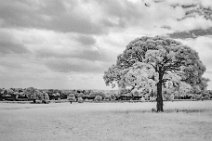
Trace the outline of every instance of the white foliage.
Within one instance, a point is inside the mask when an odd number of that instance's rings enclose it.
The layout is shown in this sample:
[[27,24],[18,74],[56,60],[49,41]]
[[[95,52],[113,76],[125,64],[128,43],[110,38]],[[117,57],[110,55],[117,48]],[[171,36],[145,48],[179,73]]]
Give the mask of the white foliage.
[[201,77],[205,70],[205,67],[199,59],[198,55],[195,51],[188,47],[174,40],[156,36],[157,37],[144,37],[136,39],[128,44],[126,49],[122,54],[118,56],[116,65],[111,67],[105,74],[104,78],[107,85],[109,84],[116,85],[112,82],[117,82],[118,86],[122,88],[139,89],[145,88],[150,90],[148,91],[155,91],[157,87],[163,85],[163,90],[172,93],[176,91],[182,94],[189,92],[191,88],[190,84],[193,86],[199,84]]
[[149,64],[144,63],[140,62],[133,64],[133,67],[130,67],[127,72],[122,78],[123,78],[119,84],[124,83],[126,88],[126,86],[131,86],[137,88],[137,89],[144,88],[151,89],[155,88],[158,81],[158,75],[155,71],[153,67]]

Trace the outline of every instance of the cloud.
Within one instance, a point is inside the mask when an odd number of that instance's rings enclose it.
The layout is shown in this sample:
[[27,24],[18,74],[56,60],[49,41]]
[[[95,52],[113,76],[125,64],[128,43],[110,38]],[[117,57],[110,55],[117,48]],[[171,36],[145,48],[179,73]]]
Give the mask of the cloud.
[[[132,26],[142,26],[146,28],[153,28],[155,25],[163,23],[170,17],[171,12],[171,19],[180,18],[183,11],[179,8],[174,9],[170,7],[166,4],[152,4],[151,7],[146,7],[142,1],[131,2],[127,0],[119,0],[115,1],[111,0],[103,1],[96,1],[72,0],[70,1],[66,0],[56,1],[58,0],[34,1],[25,1],[27,0],[12,2],[14,1],[2,1],[0,7],[0,21],[2,27],[13,28],[31,28],[52,30],[58,32],[75,33],[88,34],[92,34],[96,35],[109,33],[111,30],[115,29],[124,30]],[[154,21],[157,20],[157,23]]]
[[[195,13],[195,16],[189,16],[185,18],[186,12],[193,4],[205,8],[209,7],[210,1],[203,2],[199,0],[175,0],[171,1],[167,0],[149,0],[145,1],[135,0],[110,0],[104,1],[94,0],[90,1],[86,0],[36,0],[6,1],[0,0],[1,3],[0,8],[0,71],[1,86],[9,87],[13,86],[18,87],[23,87],[34,86],[40,88],[97,88],[106,89],[102,76],[104,72],[110,66],[115,63],[118,54],[122,53],[128,43],[138,37],[144,36],[169,35],[176,38],[194,48],[199,52],[200,56],[207,68],[207,74],[212,70],[210,63],[211,59],[210,55],[211,37],[205,35],[211,35],[211,21],[202,15]],[[146,1],[148,6],[144,6]],[[189,39],[194,36],[196,38]]]
[[77,37],[77,39],[81,44],[86,46],[93,45],[96,43],[96,42],[94,38],[90,36],[80,35],[81,36]]
[[184,15],[180,18],[177,19],[177,21],[173,21],[169,22],[165,25],[161,26],[161,28],[168,29],[169,31],[168,36],[172,37],[173,38],[195,38],[199,36],[211,35],[212,21],[212,10],[210,6],[208,5],[212,4],[210,0],[205,0],[203,1],[197,0],[181,1],[182,0],[177,1],[173,0],[175,1],[163,1],[169,4],[173,9],[180,8],[184,11]]
[[47,60],[46,65],[47,67],[55,71],[60,72],[66,73],[71,72],[76,72],[80,73],[87,72],[94,73],[98,72],[102,72],[109,66],[104,64],[106,63],[99,61],[94,61],[96,62],[91,61],[87,61],[78,59],[56,59],[52,60],[52,59],[48,61]]
[[184,6],[188,5],[186,6],[191,5],[195,5],[199,4],[205,7],[211,7],[212,3],[211,0],[185,0],[187,1],[183,0],[170,0],[172,1],[168,0],[164,0],[163,2],[165,2],[169,4],[170,5],[181,6],[184,5]]
[[29,53],[29,50],[21,43],[16,40],[13,36],[6,32],[2,32],[4,31],[0,32],[0,53],[3,54],[20,54]]
[[[25,28],[29,28],[46,29],[56,31],[69,33],[94,34],[106,34],[115,29],[124,30],[132,26],[143,26],[143,28],[152,29],[155,27],[159,27],[164,26],[164,22],[165,23],[172,25],[174,30],[179,29],[184,29],[192,27],[194,30],[194,25],[200,26],[202,19],[193,20],[192,24],[187,25],[192,19],[187,20],[177,23],[176,20],[184,17],[186,12],[183,7],[172,8],[171,5],[176,4],[180,5],[193,4],[198,4],[206,7],[207,5],[204,3],[211,3],[208,1],[202,2],[198,0],[180,1],[161,1],[158,3],[153,2],[155,1],[150,1],[150,6],[146,7],[144,1],[134,1],[122,0],[112,1],[114,0],[101,1],[93,0],[95,1],[75,0],[63,0],[59,1],[55,0],[37,1],[32,1],[23,0],[14,2],[10,0],[6,1],[1,1],[0,10],[0,23],[2,27]],[[204,27],[204,25],[200,27]]]
[[66,50],[60,51],[48,49],[44,49],[38,50],[36,51],[36,55],[37,57],[45,59],[46,58],[55,58],[62,59],[60,58],[69,59],[82,59],[92,61],[104,61],[106,62],[111,60],[109,53],[109,52],[106,51],[102,49],[95,49],[90,48],[86,49],[81,49],[73,51],[70,51]]
[[[1,0],[0,11],[1,27],[26,28],[31,28],[46,29],[58,31],[63,32],[71,32],[87,34],[101,34],[105,32],[101,26],[102,25],[96,24],[95,18],[91,15],[87,15],[91,12],[83,10],[80,6],[82,4],[78,1],[74,1],[60,0],[62,1],[53,0],[39,1],[41,0],[35,1],[31,0],[31,1],[24,0],[15,2],[10,0],[6,1]],[[84,3],[86,8],[87,3]],[[88,10],[90,9],[85,9]]]
[[205,29],[196,29],[188,31],[176,32],[169,34],[167,35],[170,36],[172,38],[178,38],[182,39],[189,38],[196,38],[200,36],[203,36],[212,35],[212,26],[211,28]]

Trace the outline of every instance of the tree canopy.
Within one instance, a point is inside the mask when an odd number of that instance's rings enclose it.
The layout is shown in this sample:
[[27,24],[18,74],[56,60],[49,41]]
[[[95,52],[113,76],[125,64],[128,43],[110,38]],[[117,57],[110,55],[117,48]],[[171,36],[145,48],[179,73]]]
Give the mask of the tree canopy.
[[185,87],[185,89],[189,89],[189,87],[199,89],[197,90],[205,89],[207,85],[207,79],[203,78],[202,76],[206,69],[199,57],[197,52],[189,47],[184,45],[179,42],[172,39],[171,39],[158,36],[154,37],[144,37],[138,38],[129,43],[123,53],[118,56],[116,64],[111,66],[104,74],[104,78],[106,85],[112,85],[113,88],[116,84],[119,88],[137,89],[146,88],[153,89],[157,90],[158,95],[158,99],[162,99],[162,87],[168,84],[176,88],[180,88]]

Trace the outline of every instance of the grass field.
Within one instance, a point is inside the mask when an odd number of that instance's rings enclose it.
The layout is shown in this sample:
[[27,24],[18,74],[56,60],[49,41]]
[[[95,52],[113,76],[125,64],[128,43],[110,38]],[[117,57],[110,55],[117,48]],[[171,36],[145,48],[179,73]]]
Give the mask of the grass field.
[[0,140],[3,141],[159,141],[157,140],[166,141],[212,141],[212,101],[185,101],[179,102],[165,102],[164,105],[165,113],[156,113],[152,112],[152,108],[155,108],[156,103],[152,102],[140,103],[84,103],[80,104],[76,103],[71,104],[67,103],[53,104],[20,104],[0,103]]

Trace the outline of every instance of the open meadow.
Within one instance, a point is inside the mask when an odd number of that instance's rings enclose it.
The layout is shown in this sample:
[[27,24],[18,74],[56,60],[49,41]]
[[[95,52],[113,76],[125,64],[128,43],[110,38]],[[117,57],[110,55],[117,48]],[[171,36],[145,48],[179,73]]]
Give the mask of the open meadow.
[[0,140],[3,141],[84,141],[152,141],[159,141],[157,140],[166,141],[211,141],[212,137],[212,101],[177,101],[173,102],[165,102],[164,105],[165,113],[158,113],[152,112],[152,109],[156,107],[156,102],[130,103],[72,103],[74,104],[67,103],[33,104],[22,104],[0,103]]

